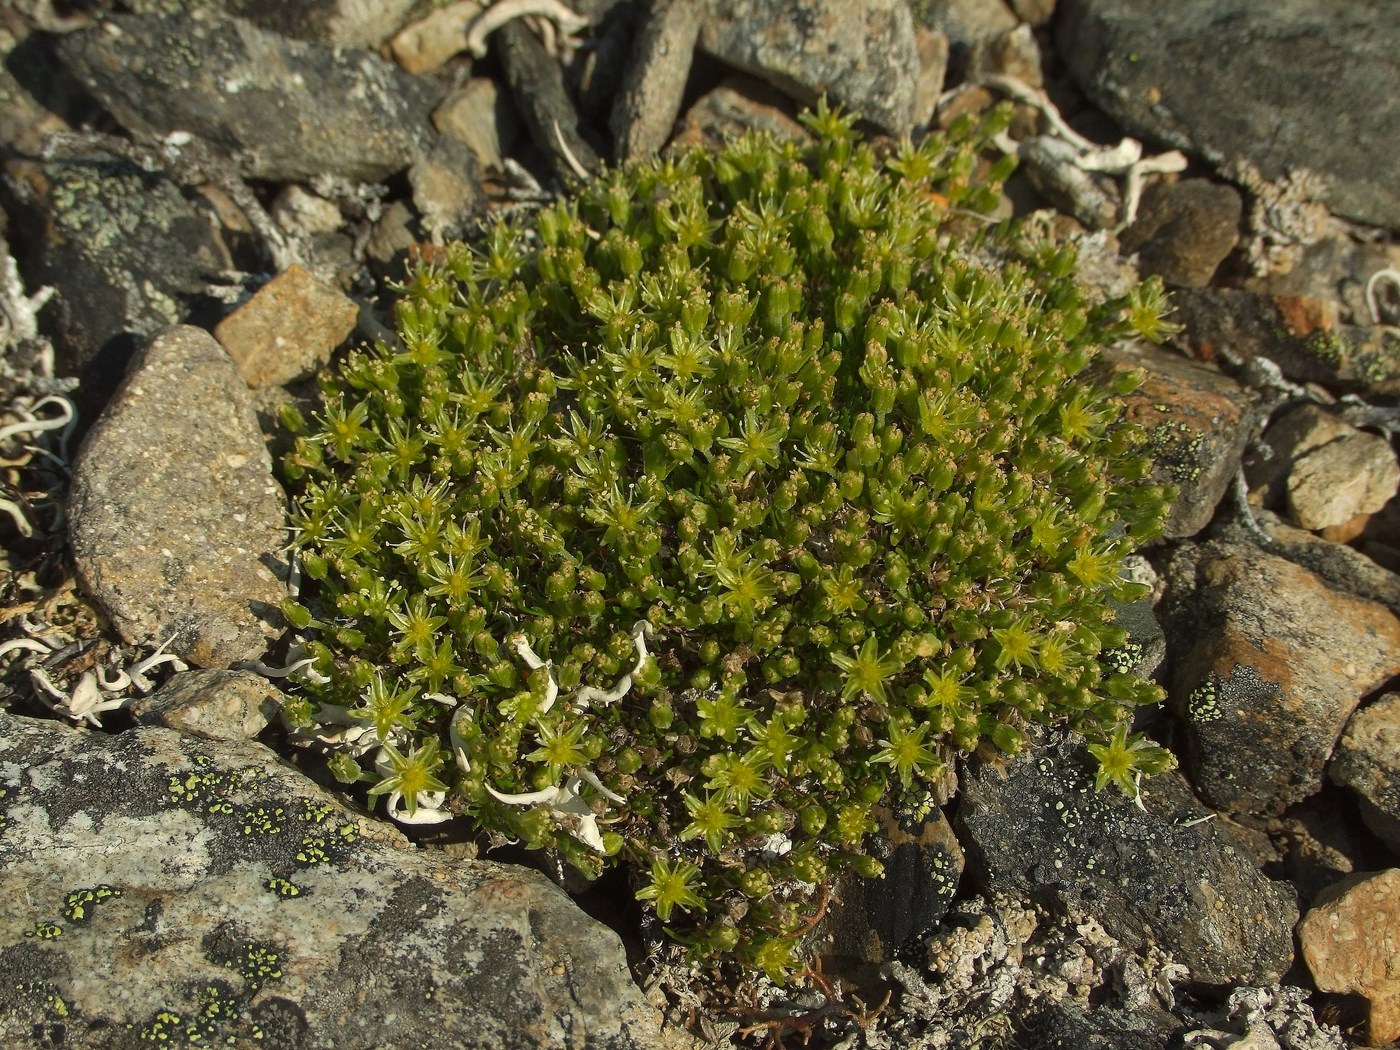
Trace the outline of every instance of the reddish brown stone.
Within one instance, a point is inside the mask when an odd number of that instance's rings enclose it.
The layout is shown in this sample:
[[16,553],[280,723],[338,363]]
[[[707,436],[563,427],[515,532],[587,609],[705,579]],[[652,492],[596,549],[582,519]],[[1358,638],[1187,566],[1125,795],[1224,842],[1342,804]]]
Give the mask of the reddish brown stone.
[[1400,868],[1381,872],[1350,876],[1326,890],[1298,928],[1302,950],[1319,990],[1362,995],[1370,1002],[1369,1044],[1384,1045],[1400,1037]]
[[262,287],[257,293],[217,326],[215,334],[233,360],[244,381],[252,388],[283,385],[309,375],[328,361],[332,353],[354,329],[359,311],[353,300],[315,278],[300,266],[294,265]]

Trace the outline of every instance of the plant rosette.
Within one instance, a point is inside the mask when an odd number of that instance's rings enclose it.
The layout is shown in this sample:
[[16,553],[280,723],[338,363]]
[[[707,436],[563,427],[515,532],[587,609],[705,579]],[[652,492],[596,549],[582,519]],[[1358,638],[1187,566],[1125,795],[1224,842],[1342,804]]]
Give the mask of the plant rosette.
[[286,610],[300,633],[302,677],[285,707],[288,724],[326,748],[342,781],[364,781],[402,822],[468,817],[495,841],[551,850],[592,877],[617,861],[632,867],[638,898],[698,957],[724,952],[779,979],[798,964],[799,940],[829,880],[844,871],[880,873],[868,849],[876,804],[940,796],[957,758],[985,744],[1014,753],[1034,724],[1065,725],[1089,739],[1109,781],[1131,790],[1135,776],[1169,766],[1170,755],[1127,731],[1133,706],[1161,699],[1156,685],[1112,670],[1103,655],[1124,641],[1112,605],[1143,594],[1120,574],[1124,557],[1160,531],[1170,492],[1151,483],[1144,434],[1124,421],[1120,399],[1137,377],[1095,378],[1097,349],[1120,338],[1166,332],[1161,286],[1145,283],[1121,299],[1091,304],[1074,278],[1075,254],[984,218],[1013,162],[979,159],[1007,110],[880,153],[824,104],[804,119],[813,136],[804,145],[748,135],[714,154],[699,151],[612,171],[531,217],[499,222],[476,247],[456,243],[409,275],[398,308],[398,343],[354,352],[322,379],[323,406],[312,421],[286,413],[297,441],[284,462],[307,593]]

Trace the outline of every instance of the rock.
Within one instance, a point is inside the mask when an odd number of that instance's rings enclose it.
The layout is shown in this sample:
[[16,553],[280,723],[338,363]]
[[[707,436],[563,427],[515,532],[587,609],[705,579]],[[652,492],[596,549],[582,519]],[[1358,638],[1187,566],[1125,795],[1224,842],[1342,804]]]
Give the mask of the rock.
[[1220,264],[1238,244],[1243,205],[1240,193],[1232,187],[1204,179],[1184,179],[1174,183],[1159,182],[1151,185],[1144,194],[1136,221],[1120,236],[1123,251],[1138,253],[1140,269],[1144,276],[1157,275],[1167,284],[1175,286],[1206,287]]
[[1022,24],[1013,29],[976,40],[972,44],[967,55],[966,74],[969,80],[990,76],[1011,76],[1034,88],[1043,87],[1044,81],[1039,47],[1029,25]]
[[1361,699],[1400,671],[1400,619],[1381,606],[1334,591],[1308,570],[1245,543],[1214,542],[1180,548],[1167,569],[1166,631],[1175,664],[1169,693],[1173,707],[1186,726],[1186,758],[1197,791],[1210,804],[1235,814],[1274,815],[1320,790],[1323,770],[1341,730]]
[[58,49],[64,61],[127,130],[139,138],[161,138],[174,131],[193,133],[230,154],[245,177],[278,181],[301,181],[321,173],[374,182],[407,168],[426,147],[428,118],[434,99],[430,88],[372,53],[330,47],[282,37],[247,22],[202,9],[178,19],[123,15],[66,37]]
[[452,137],[439,136],[427,154],[414,162],[408,175],[415,206],[422,217],[423,225],[435,243],[446,237],[459,236],[465,232],[471,218],[484,212],[486,208],[486,199],[475,154],[467,145]]
[[231,266],[230,255],[214,226],[212,211],[199,196],[187,197],[176,184],[164,176],[101,154],[15,164],[10,167],[10,188],[24,203],[18,217],[29,251],[23,268],[33,286],[54,286],[58,293],[49,309],[56,321],[59,372],[80,377],[79,410],[94,417],[121,379],[126,363],[143,338],[165,327],[185,320],[206,295],[206,277]]
[[1171,352],[1139,343],[1107,350],[1103,358],[1113,370],[1146,369],[1146,383],[1125,398],[1127,418],[1146,429],[1155,463],[1153,480],[1174,485],[1178,490],[1164,533],[1172,539],[1195,535],[1210,522],[1222,497],[1232,485],[1252,429],[1253,411],[1248,391],[1216,369],[1200,365]]
[[251,298],[216,326],[215,334],[247,384],[252,387],[281,386],[310,375],[329,361],[331,355],[353,332],[360,309],[355,302],[332,287],[312,277],[303,267],[295,264],[263,286]]
[[1361,873],[1342,880],[1320,899],[1298,928],[1301,950],[1319,990],[1357,994],[1369,1000],[1369,1045],[1382,1045],[1400,1037],[1400,892],[1400,869],[1393,868],[1377,873]]
[[680,110],[702,19],[702,7],[687,0],[666,0],[654,6],[636,41],[634,52],[623,87],[614,104],[610,124],[614,139],[614,159],[618,162],[647,158],[657,154],[669,139]]
[[400,67],[410,74],[423,74],[437,69],[468,47],[468,30],[472,22],[482,14],[486,8],[475,0],[454,0],[431,11],[426,15],[401,29],[387,45]]
[[375,222],[366,244],[366,255],[384,268],[386,272],[403,273],[402,257],[417,242],[414,217],[408,205],[402,201],[394,201]]
[[1339,324],[1334,303],[1309,295],[1270,295],[1239,290],[1214,288],[1180,289],[1173,292],[1177,321],[1187,329],[1179,339],[1201,360],[1212,360],[1220,349],[1228,352],[1232,358],[1247,361],[1263,356],[1278,365],[1284,377],[1295,382],[1318,382],[1344,392],[1356,392],[1369,399],[1400,394],[1400,351],[1378,326],[1362,327]]
[[201,666],[219,667],[258,657],[281,626],[278,605],[285,594],[282,550],[286,545],[285,498],[272,476],[270,460],[253,414],[248,390],[220,345],[204,330],[179,325],[162,331],[136,356],[131,373],[87,436],[75,463],[67,520],[75,567],[85,589],[99,602],[122,637],[134,644],[160,644],[173,637],[172,651]]
[[1114,624],[1127,632],[1127,641],[1121,646],[1105,652],[1102,657],[1104,664],[1115,673],[1131,674],[1149,680],[1165,659],[1167,652],[1165,635],[1155,616],[1151,603],[1147,598],[1132,603],[1115,603]]
[[161,728],[138,727],[109,738],[0,712],[0,895],[0,1044],[36,1046],[36,1033],[59,1031],[64,1046],[263,1045],[291,1050],[342,1050],[439,1045],[490,1050],[609,1047],[625,1050],[667,1046],[656,1017],[630,979],[620,941],[535,871],[483,861],[453,861],[411,847],[395,829],[352,812],[261,745],[251,742],[204,743]]
[[491,46],[503,66],[513,103],[534,143],[548,159],[554,176],[566,186],[577,182],[581,177],[577,168],[589,173],[598,171],[602,164],[597,152],[584,136],[578,114],[565,86],[559,63],[528,28],[516,19],[491,35]]
[[794,118],[790,101],[773,87],[752,77],[740,75],[730,77],[696,101],[685,114],[672,142],[678,146],[716,148],[747,130],[773,135],[778,140],[801,141],[807,137],[807,130]]
[[431,115],[437,131],[461,141],[471,148],[482,168],[498,171],[502,169],[504,156],[511,150],[519,133],[519,120],[507,96],[500,91],[495,80],[479,77],[470,80],[460,88],[450,93]]
[[1038,27],[1047,24],[1054,15],[1057,0],[1009,0],[1009,5],[1017,17],[1034,27]]
[[128,0],[123,6],[136,14],[157,16],[190,15],[213,8],[223,14],[242,18],[272,32],[295,38],[348,48],[376,47],[395,31],[413,6],[415,0],[304,0],[291,4],[278,0]]
[[1389,693],[1352,715],[1339,742],[1328,771],[1332,780],[1356,792],[1362,817],[1366,824],[1395,854],[1400,855],[1400,693]]
[[1359,516],[1379,511],[1400,489],[1400,467],[1387,439],[1362,431],[1313,404],[1305,404],[1285,414],[1268,427],[1245,469],[1253,499],[1265,506],[1276,506],[1285,501],[1292,522],[1306,529],[1320,530],[1350,522]]
[[309,191],[296,184],[291,184],[281,191],[274,200],[270,210],[270,215],[284,231],[291,233],[301,232],[309,235],[333,233],[340,229],[344,221],[339,206],[333,201]]
[[1014,30],[1018,23],[1017,16],[1003,0],[917,0],[911,6],[916,24],[942,33],[949,40],[951,56],[950,79],[954,82],[963,79],[968,52],[976,43]]
[[851,872],[841,879],[826,920],[830,954],[878,965],[893,960],[901,950],[916,945],[946,912],[958,890],[964,862],[962,851],[946,817],[936,808],[920,821],[901,821],[887,807],[876,811],[877,830],[873,848],[886,870],[878,879],[865,879]]
[[916,89],[913,113],[916,124],[923,127],[933,123],[946,78],[949,58],[949,42],[942,33],[916,25],[915,35],[919,61],[919,75]]
[[[1181,1023],[1161,1008],[1135,1011],[1112,1007],[1087,1008],[1071,1001],[1060,1001],[1046,1008],[1033,1011],[1019,1027],[1025,1034],[1015,1042],[1017,1050],[1153,1050],[1173,1045],[1173,1038],[1182,1028]],[[1233,1050],[1250,1050],[1235,1042]]]
[[909,134],[914,126],[919,57],[908,5],[898,0],[713,0],[700,34],[700,48],[724,62],[767,81],[806,105],[813,105],[825,93],[832,103],[855,111],[884,132],[895,135]]
[[213,741],[234,741],[251,740],[264,730],[281,709],[281,694],[263,678],[251,672],[208,669],[176,673],[155,693],[137,700],[127,708],[139,724],[166,727],[186,735]]
[[1092,915],[1111,936],[1137,950],[1155,942],[1189,968],[1194,980],[1210,984],[1275,982],[1293,960],[1291,930],[1298,916],[1291,888],[1265,879],[1230,838],[1210,822],[1190,823],[1207,814],[1179,777],[1165,773],[1143,784],[1144,810],[1116,791],[1095,792],[1093,760],[1084,746],[1062,736],[1010,759],[1003,770],[990,763],[977,764],[964,782],[956,822],[974,880],[989,891],[1025,894],[1043,905]]
[[[1146,0],[1066,0],[1060,6],[1056,37],[1060,55],[1086,94],[1130,132],[1194,152],[1220,170],[1245,162],[1273,181],[1299,168],[1324,177],[1324,200],[1338,214],[1373,225],[1400,227],[1400,190],[1389,176],[1390,160],[1385,144],[1400,139],[1400,102],[1392,89],[1400,75],[1400,33],[1387,0],[1298,0],[1282,5],[1249,0],[1183,0],[1166,8]],[[1298,90],[1301,70],[1328,70],[1327,76],[1307,76],[1307,90]]]
[[1272,550],[1311,571],[1332,588],[1385,606],[1400,617],[1400,576],[1378,564],[1365,554],[1345,545],[1284,524],[1274,515],[1264,510],[1255,516],[1273,543]]
[[1358,870],[1368,870],[1385,863],[1374,843],[1368,843],[1365,829],[1353,820],[1339,820],[1337,816],[1348,808],[1349,800],[1344,789],[1326,783],[1320,793],[1290,808],[1284,816],[1268,823],[1273,838],[1283,849],[1282,873],[1296,889],[1303,904],[1308,906],[1329,886]]

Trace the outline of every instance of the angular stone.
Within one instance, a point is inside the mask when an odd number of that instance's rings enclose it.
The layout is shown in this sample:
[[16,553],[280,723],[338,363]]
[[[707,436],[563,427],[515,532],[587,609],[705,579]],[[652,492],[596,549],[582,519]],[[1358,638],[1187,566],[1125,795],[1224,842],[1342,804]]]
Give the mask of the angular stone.
[[1355,792],[1359,802],[1361,815],[1367,825],[1391,850],[1400,856],[1400,694],[1390,693],[1355,713],[1348,723],[1329,766],[1329,775],[1333,780]]
[[1324,894],[1299,926],[1298,934],[1302,952],[1319,990],[1362,995],[1369,1001],[1369,1045],[1380,1046],[1400,1037],[1400,869],[1393,868],[1377,873],[1356,874],[1340,881]]
[[1377,512],[1400,490],[1400,466],[1388,441],[1380,436],[1354,430],[1297,459],[1287,478],[1287,499],[1291,517],[1304,529],[1319,530],[1348,523],[1358,516]]
[[201,666],[219,667],[260,656],[280,626],[279,604],[284,595],[285,499],[271,472],[271,463],[251,407],[249,391],[224,351],[205,330],[178,325],[160,332],[135,358],[131,373],[87,436],[75,464],[68,513],[69,535],[78,576],[128,642],[155,645],[174,638],[170,650]]
[[315,373],[354,330],[359,311],[357,304],[336,289],[316,279],[302,267],[295,264],[260,288],[250,299],[217,325],[214,333],[234,363],[245,382],[252,387],[281,386]]
[[414,203],[422,218],[423,225],[436,244],[444,238],[463,235],[470,218],[485,211],[486,200],[476,156],[467,145],[452,137],[439,136],[426,154],[415,161],[408,173]]
[[1251,428],[1252,409],[1248,391],[1219,371],[1158,348],[1135,344],[1108,350],[1104,356],[1112,369],[1144,368],[1148,379],[1139,389],[1126,397],[1126,417],[1146,429],[1155,461],[1154,480],[1175,485],[1178,490],[1164,533],[1172,539],[1195,535],[1209,523],[1222,497],[1233,483]]
[[1174,286],[1204,287],[1209,284],[1216,270],[1238,243],[1243,204],[1240,194],[1233,187],[1203,179],[1184,179],[1174,183],[1155,183],[1145,192],[1136,220],[1120,237],[1123,251],[1138,253],[1141,274],[1160,276],[1165,283]]
[[428,116],[434,101],[430,88],[372,53],[331,47],[281,37],[245,21],[202,9],[182,18],[117,16],[66,37],[59,48],[63,59],[124,127],[138,137],[161,138],[174,131],[191,132],[229,153],[245,177],[296,182],[324,172],[360,181],[376,181],[407,168],[426,147]]
[[714,0],[700,35],[700,48],[724,62],[762,78],[808,106],[825,93],[832,103],[853,110],[888,134],[902,135],[912,131],[919,64],[914,25],[907,5],[901,0]]
[[193,1031],[199,1044],[337,1050],[436,1045],[488,1050],[612,1048],[638,1050],[676,1046],[630,979],[618,936],[581,912],[558,888],[530,869],[416,850],[392,827],[352,812],[266,748],[251,742],[205,743],[159,728],[137,727],[112,738],[0,713],[0,950],[0,1045],[33,1046],[36,1032],[61,1029],[66,1047],[184,1045]]
[[376,47],[398,28],[403,18],[414,5],[415,0],[299,0],[295,4],[281,0],[127,0],[124,6],[136,14],[168,16],[178,12],[188,14],[213,8],[225,14],[242,18],[272,32],[299,39],[352,48]]
[[702,146],[715,149],[748,129],[772,135],[779,141],[803,141],[808,131],[792,116],[790,100],[765,82],[745,75],[736,75],[729,78],[697,100],[684,115],[673,141],[679,147]]
[[176,673],[154,693],[137,700],[127,709],[140,724],[167,727],[186,735],[213,741],[241,741],[255,738],[281,710],[281,693],[265,679],[249,671],[207,669]]
[[1215,542],[1181,548],[1168,569],[1167,633],[1175,664],[1169,698],[1186,727],[1186,757],[1197,790],[1208,803],[1232,813],[1261,816],[1278,813],[1320,790],[1323,770],[1342,728],[1363,697],[1400,672],[1400,620],[1382,606],[1334,591],[1301,566],[1246,544]]
[[1231,837],[1213,822],[1197,821],[1207,814],[1178,775],[1164,774],[1142,783],[1143,809],[1116,790],[1095,791],[1094,761],[1083,744],[1063,737],[1023,751],[1000,769],[990,763],[977,764],[963,786],[956,822],[973,876],[986,891],[1025,894],[1044,905],[1092,915],[1110,935],[1136,950],[1155,942],[1189,968],[1194,980],[1212,984],[1277,982],[1292,962],[1292,929],[1298,914],[1291,887],[1265,879]]
[[1274,515],[1266,511],[1255,516],[1274,544],[1274,550],[1314,573],[1333,589],[1381,604],[1400,617],[1400,576],[1378,564],[1361,552],[1343,544],[1285,524]]
[[1065,0],[1058,11],[1056,41],[1062,58],[1086,94],[1131,133],[1195,152],[1220,169],[1247,162],[1272,182],[1299,168],[1324,177],[1324,201],[1338,214],[1370,224],[1400,228],[1400,197],[1387,144],[1400,139],[1400,104],[1393,87],[1400,78],[1400,35],[1390,0],[1290,0],[1285,4],[1248,0],[1183,0],[1164,6],[1151,0]]

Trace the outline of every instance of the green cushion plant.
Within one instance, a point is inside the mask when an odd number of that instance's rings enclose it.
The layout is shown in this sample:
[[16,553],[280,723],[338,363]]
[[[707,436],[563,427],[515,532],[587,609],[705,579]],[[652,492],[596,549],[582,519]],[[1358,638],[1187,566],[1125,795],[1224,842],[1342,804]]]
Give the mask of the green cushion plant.
[[463,814],[494,838],[554,851],[590,876],[621,860],[636,872],[637,897],[695,954],[728,953],[779,978],[796,964],[797,939],[828,880],[845,871],[880,873],[868,849],[874,806],[942,797],[956,758],[983,746],[1014,753],[1034,724],[1063,724],[1090,740],[1108,784],[1167,767],[1170,755],[1127,732],[1133,706],[1161,699],[1155,685],[1112,670],[1102,656],[1123,641],[1111,603],[1142,596],[1120,573],[1124,557],[1160,530],[1169,494],[1150,482],[1142,433],[1124,422],[1120,400],[1136,377],[1093,378],[1097,348],[1131,334],[1161,335],[1161,288],[1144,284],[1122,299],[1092,305],[1074,279],[1075,254],[982,219],[1012,163],[978,160],[1006,111],[880,153],[824,104],[804,119],[813,136],[805,145],[748,135],[726,147],[614,170],[528,219],[500,222],[476,248],[457,243],[411,272],[398,307],[400,344],[355,352],[322,380],[324,406],[312,423],[287,414],[299,436],[285,461],[308,594],[287,608],[315,671],[287,706],[288,721],[327,745],[342,781],[365,780],[402,820]]

